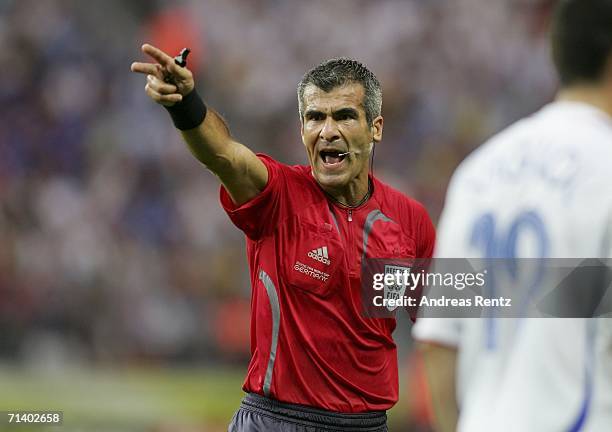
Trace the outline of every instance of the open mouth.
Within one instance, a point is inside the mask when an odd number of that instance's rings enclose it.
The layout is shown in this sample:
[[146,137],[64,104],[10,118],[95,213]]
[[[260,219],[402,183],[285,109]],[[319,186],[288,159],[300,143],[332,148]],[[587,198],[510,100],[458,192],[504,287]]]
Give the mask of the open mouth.
[[335,165],[339,164],[346,158],[347,154],[339,151],[329,150],[324,150],[320,152],[320,156],[323,162],[327,165]]

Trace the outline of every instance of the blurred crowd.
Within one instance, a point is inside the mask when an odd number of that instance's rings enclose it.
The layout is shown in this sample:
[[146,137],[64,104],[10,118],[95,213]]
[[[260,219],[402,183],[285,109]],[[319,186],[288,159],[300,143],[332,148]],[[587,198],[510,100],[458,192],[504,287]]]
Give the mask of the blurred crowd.
[[130,62],[144,59],[139,48],[147,40],[175,54],[185,45],[193,49],[190,65],[206,101],[224,115],[238,141],[287,163],[307,163],[300,139],[295,86],[307,69],[330,57],[347,56],[361,60],[373,70],[383,85],[384,140],[376,150],[375,175],[424,203],[435,221],[439,216],[450,175],[460,160],[491,134],[550,101],[556,87],[547,41],[547,23],[551,0],[378,0],[299,1],[261,0],[125,1],[83,2],[75,0],[3,0],[0,7],[0,357],[25,362],[64,363],[68,361],[116,362],[144,361],[243,361],[248,356],[249,284],[243,237],[218,206],[218,181],[192,158],[163,109],[151,102],[144,93],[145,78],[130,73]]

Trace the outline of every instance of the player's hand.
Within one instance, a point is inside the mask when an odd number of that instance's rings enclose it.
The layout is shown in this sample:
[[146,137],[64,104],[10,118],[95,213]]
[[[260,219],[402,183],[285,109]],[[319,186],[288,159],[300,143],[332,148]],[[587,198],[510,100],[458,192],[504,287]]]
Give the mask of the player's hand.
[[192,73],[187,68],[179,66],[174,62],[174,58],[157,48],[148,44],[144,44],[141,49],[146,54],[153,58],[158,63],[149,63],[133,62],[130,71],[147,75],[147,82],[145,86],[145,91],[149,97],[159,104],[166,106],[171,106],[181,101],[182,97],[190,93],[194,88],[194,81]]

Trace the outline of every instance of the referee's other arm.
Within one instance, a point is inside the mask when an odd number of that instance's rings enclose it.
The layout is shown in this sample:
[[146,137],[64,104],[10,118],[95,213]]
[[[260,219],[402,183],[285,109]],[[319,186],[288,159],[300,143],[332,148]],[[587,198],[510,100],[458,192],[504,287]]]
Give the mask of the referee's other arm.
[[455,348],[450,347],[435,343],[423,342],[418,345],[424,360],[425,368],[433,411],[435,420],[434,421],[436,432],[456,432],[458,417],[458,408],[455,383],[457,352]]
[[[236,205],[241,205],[252,199],[265,188],[268,180],[268,174],[266,166],[250,149],[232,139],[227,125],[218,113],[208,108],[206,116],[200,125],[188,130],[180,130],[183,138],[194,156],[218,177]],[[144,44],[141,50],[157,62],[155,63],[134,62],[131,66],[131,71],[148,75],[145,90],[148,96],[158,104],[169,107],[181,102],[185,96],[194,91],[195,86],[193,75],[189,69],[177,65],[172,57],[152,45]]]

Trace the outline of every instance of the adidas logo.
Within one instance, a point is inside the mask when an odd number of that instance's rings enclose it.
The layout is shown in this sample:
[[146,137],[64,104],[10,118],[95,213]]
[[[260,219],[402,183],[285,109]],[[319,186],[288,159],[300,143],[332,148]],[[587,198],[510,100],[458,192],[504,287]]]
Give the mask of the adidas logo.
[[319,248],[311,250],[312,251],[308,252],[308,256],[313,259],[323,263],[327,265],[331,265],[331,262],[328,255],[328,251],[326,246],[324,246]]

